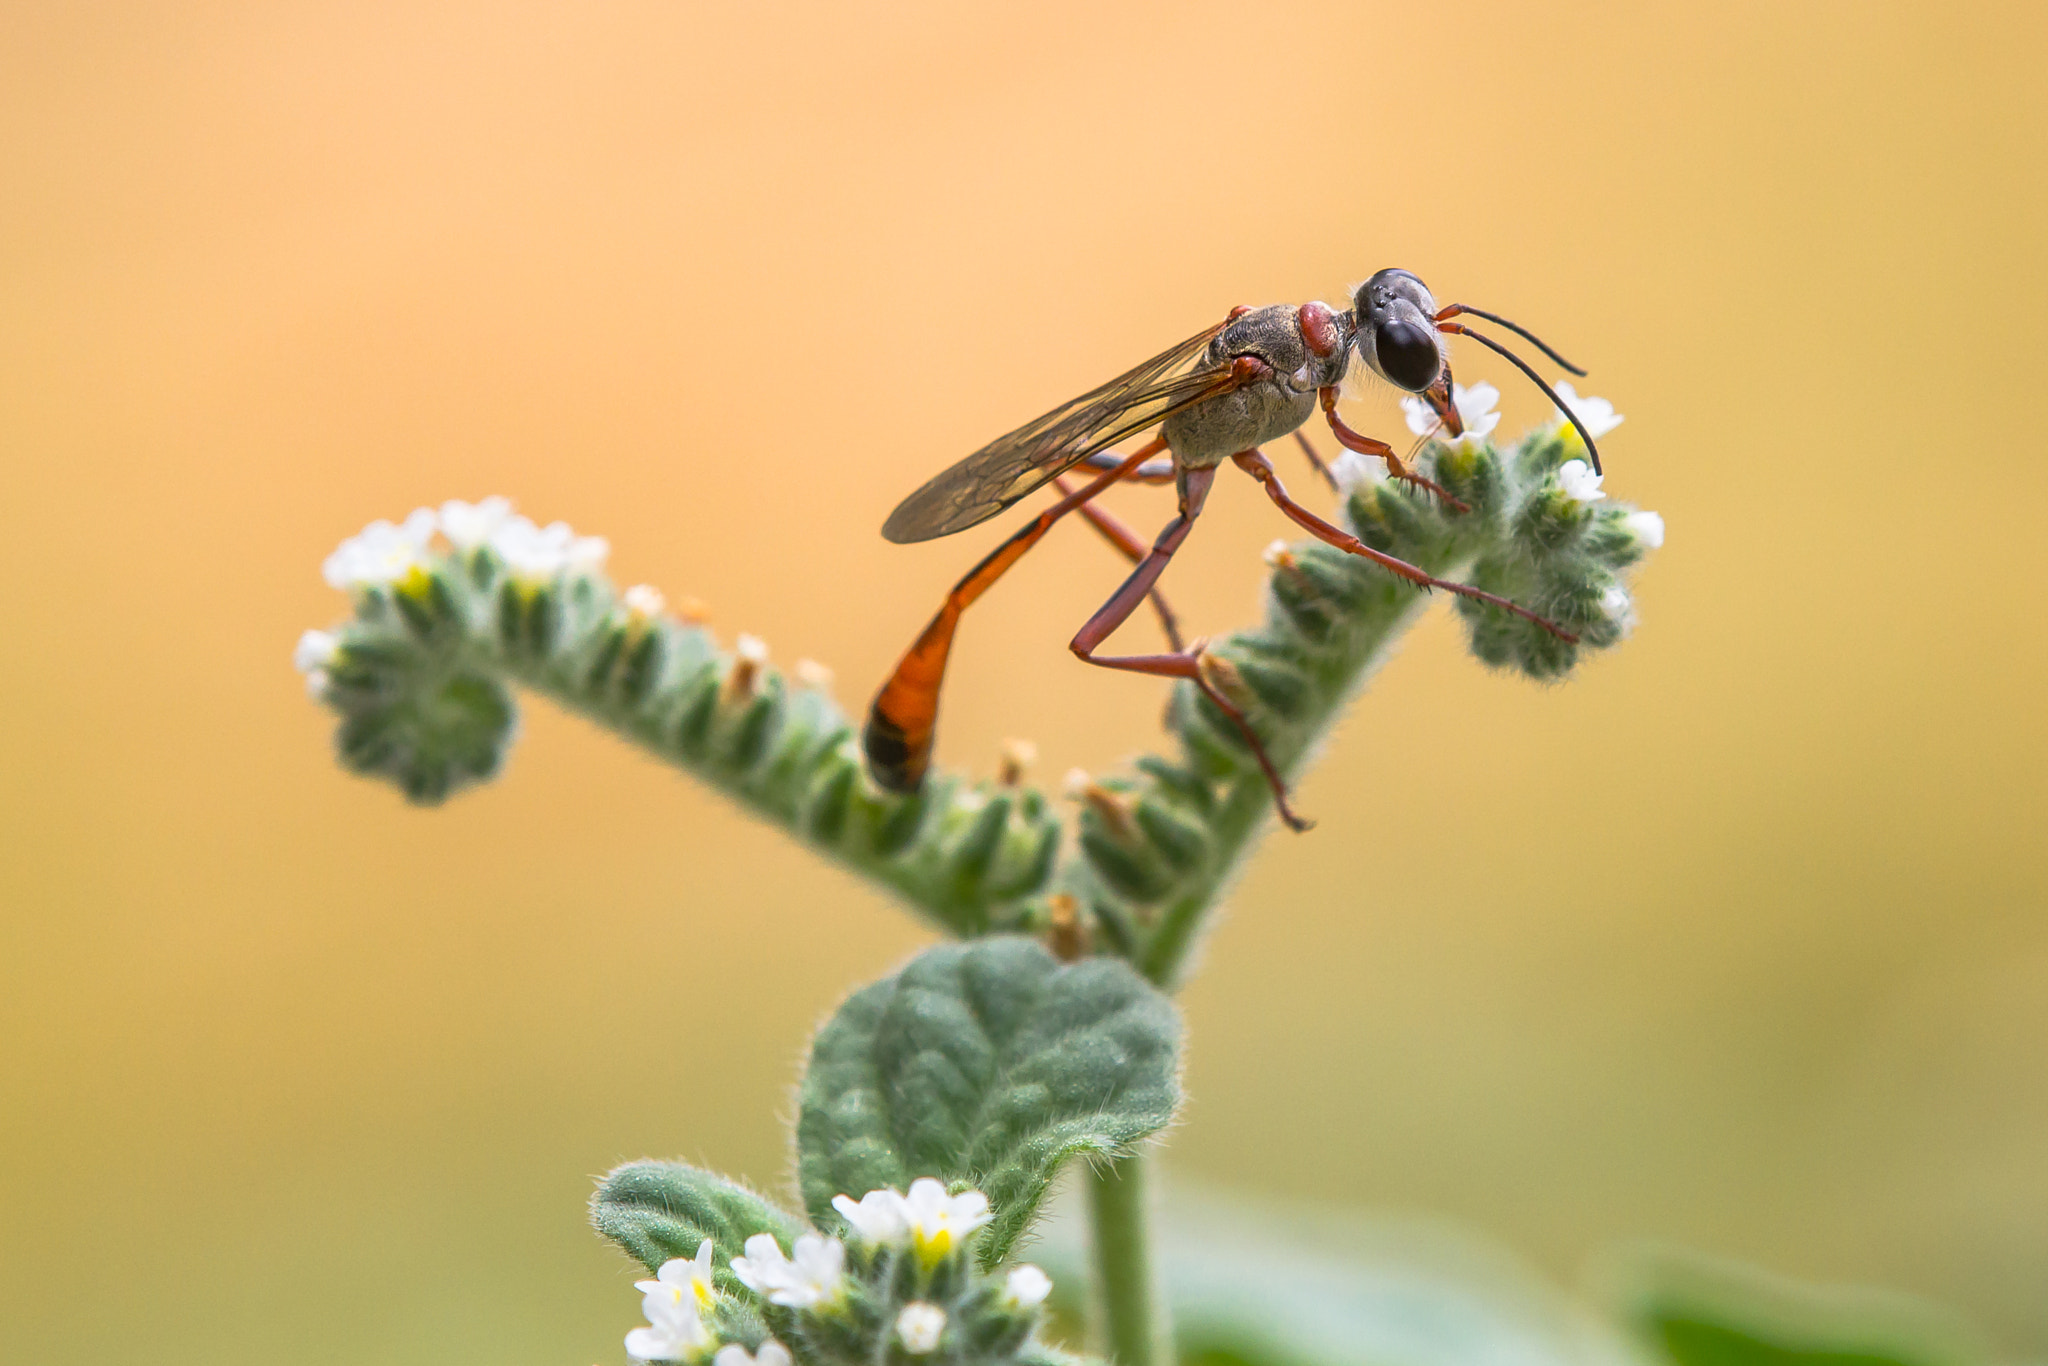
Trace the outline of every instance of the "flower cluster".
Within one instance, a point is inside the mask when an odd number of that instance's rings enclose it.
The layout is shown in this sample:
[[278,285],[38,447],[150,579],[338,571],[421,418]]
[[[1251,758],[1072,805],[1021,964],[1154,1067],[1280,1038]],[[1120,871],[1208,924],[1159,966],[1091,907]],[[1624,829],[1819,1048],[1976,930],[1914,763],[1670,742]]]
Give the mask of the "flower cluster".
[[862,1240],[874,1246],[910,1246],[924,1265],[931,1266],[946,1258],[992,1218],[986,1197],[977,1190],[949,1196],[943,1184],[930,1177],[913,1181],[907,1195],[888,1189],[871,1191],[857,1203],[844,1194],[834,1197],[833,1206]]
[[515,582],[547,584],[567,573],[590,573],[602,568],[610,549],[604,538],[579,536],[565,523],[559,521],[542,528],[514,512],[508,499],[494,496],[474,504],[452,499],[437,509],[419,507],[398,526],[380,519],[345,541],[324,562],[323,573],[330,586],[355,593],[378,588],[417,588],[432,560],[436,533],[460,556],[488,551]]
[[[852,1252],[842,1238],[807,1232],[795,1236],[787,1253],[773,1233],[755,1233],[728,1265],[752,1298],[746,1305],[731,1305],[715,1285],[712,1240],[703,1240],[693,1258],[664,1262],[653,1279],[637,1281],[648,1323],[626,1335],[626,1351],[639,1360],[695,1362],[710,1358],[714,1366],[784,1366],[856,1356],[862,1361],[881,1359],[893,1351],[912,1357],[931,1357],[949,1346],[949,1330],[986,1352],[993,1332],[1016,1348],[1028,1340],[1053,1283],[1037,1266],[1018,1265],[996,1283],[977,1277],[964,1255],[974,1234],[991,1220],[988,1200],[979,1190],[950,1194],[937,1179],[913,1181],[908,1192],[873,1190],[857,1201],[843,1194],[833,1201],[854,1241]],[[776,1337],[731,1330],[745,1319],[735,1309],[760,1312],[769,1328],[799,1346],[795,1351]]]

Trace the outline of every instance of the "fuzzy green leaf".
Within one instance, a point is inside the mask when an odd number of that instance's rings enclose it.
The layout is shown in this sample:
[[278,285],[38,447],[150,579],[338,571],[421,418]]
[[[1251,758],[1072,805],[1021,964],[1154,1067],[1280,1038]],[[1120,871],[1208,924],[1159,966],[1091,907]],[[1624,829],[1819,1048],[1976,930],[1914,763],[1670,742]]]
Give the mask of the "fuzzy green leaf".
[[717,1175],[682,1163],[649,1160],[624,1164],[605,1176],[591,1202],[592,1226],[653,1272],[671,1258],[692,1258],[705,1237],[713,1241],[720,1285],[730,1290],[738,1285],[727,1264],[742,1251],[747,1238],[759,1233],[772,1233],[786,1251],[806,1223],[742,1186]]
[[1006,937],[929,949],[896,974],[850,997],[817,1036],[802,1089],[798,1138],[800,1177],[805,1203],[821,1226],[836,1223],[832,1196],[907,1185],[923,1175],[984,1191],[995,1215],[978,1248],[984,1265],[996,1265],[1028,1225],[1061,1163],[1072,1154],[1121,1155],[1169,1122],[1178,1102],[1179,1016],[1170,1001],[1121,962],[1102,958],[1064,966],[1035,941]]

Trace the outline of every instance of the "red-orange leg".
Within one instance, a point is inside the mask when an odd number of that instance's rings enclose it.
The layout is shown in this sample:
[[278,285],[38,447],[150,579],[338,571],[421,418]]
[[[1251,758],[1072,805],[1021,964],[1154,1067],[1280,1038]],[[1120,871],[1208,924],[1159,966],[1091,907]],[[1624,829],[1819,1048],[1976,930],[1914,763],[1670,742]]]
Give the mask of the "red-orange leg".
[[1216,687],[1203,672],[1201,651],[1178,649],[1168,654],[1098,657],[1094,652],[1131,616],[1148,594],[1193,526],[1215,477],[1213,467],[1185,472],[1179,513],[1167,526],[1127,580],[1076,634],[1068,647],[1084,662],[1107,668],[1190,681],[1232,720],[1247,742],[1273,792],[1278,814],[1291,829],[1302,832],[1312,825],[1290,809],[1283,780],[1242,710]]
[[[1127,526],[1107,511],[1090,502],[1083,502],[1077,509],[1082,517],[1133,564],[1143,561],[1147,548],[1141,538]],[[1162,591],[1155,586],[1148,595],[1168,642],[1173,650],[1182,651],[1184,647],[1176,616]],[[1061,494],[1072,494],[1074,488],[1063,476],[1053,480]]]
[[1256,450],[1238,453],[1232,460],[1261,483],[1270,498],[1289,518],[1329,545],[1369,560],[1425,590],[1436,588],[1493,605],[1538,625],[1568,643],[1577,643],[1579,637],[1541,616],[1506,599],[1467,584],[1440,579],[1407,562],[1377,550],[1327,522],[1293,500],[1264,455]]
[[871,774],[880,785],[898,792],[916,791],[929,768],[942,682],[952,640],[961,615],[1066,514],[1083,505],[1166,446],[1162,437],[1153,439],[1112,468],[1048,508],[996,548],[961,579],[875,698],[862,736]]
[[1439,485],[1409,468],[1390,445],[1352,430],[1337,414],[1338,390],[1333,385],[1320,389],[1320,404],[1327,422],[1338,441],[1348,449],[1366,455],[1379,457],[1386,462],[1390,476],[1413,484],[1435,495],[1458,512],[1469,512],[1471,508]]

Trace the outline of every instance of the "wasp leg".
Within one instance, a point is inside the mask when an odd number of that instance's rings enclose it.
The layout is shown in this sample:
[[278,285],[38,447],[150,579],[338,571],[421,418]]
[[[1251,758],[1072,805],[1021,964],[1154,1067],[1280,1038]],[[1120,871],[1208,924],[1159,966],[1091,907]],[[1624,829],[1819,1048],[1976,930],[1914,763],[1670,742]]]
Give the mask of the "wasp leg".
[[[1134,563],[1141,562],[1148,550],[1137,534],[1111,514],[1092,503],[1082,503],[1078,509],[1083,518],[1128,559]],[[1184,649],[1177,618],[1162,591],[1154,586],[1149,597],[1171,648],[1177,652]],[[1063,477],[1053,480],[1062,494],[1069,494],[1074,490]]]
[[1321,408],[1334,435],[1348,450],[1384,459],[1391,476],[1415,485],[1435,495],[1458,512],[1470,512],[1469,506],[1452,495],[1440,485],[1416,472],[1406,465],[1390,445],[1352,430],[1336,413],[1338,390],[1333,385],[1320,389]]
[[[1125,482],[1145,484],[1171,484],[1177,476],[1173,460],[1169,456],[1144,461],[1123,478]],[[1117,467],[1125,458],[1113,452],[1099,452],[1082,459],[1077,466],[1099,471]]]
[[900,793],[919,789],[928,769],[934,740],[940,690],[953,637],[961,615],[1068,512],[1080,507],[1164,447],[1164,438],[1157,438],[1040,514],[996,548],[956,584],[932,620],[904,656],[873,701],[863,733],[863,746],[871,773],[879,785]]
[[1294,501],[1286,491],[1269,461],[1258,450],[1241,452],[1231,458],[1262,485],[1270,498],[1289,518],[1329,545],[1372,561],[1400,577],[1424,589],[1437,588],[1495,606],[1538,625],[1567,643],[1577,643],[1578,637],[1540,615],[1499,596],[1466,584],[1436,578],[1417,566],[1377,550],[1327,522]]
[[1164,655],[1100,657],[1094,653],[1133,613],[1150,592],[1199,515],[1214,477],[1213,468],[1186,471],[1179,514],[1169,523],[1123,585],[1076,633],[1069,647],[1082,661],[1103,667],[1161,677],[1189,680],[1231,719],[1245,739],[1272,790],[1278,814],[1295,831],[1307,830],[1312,824],[1296,814],[1289,805],[1284,782],[1242,710],[1219,690],[1203,668],[1203,651],[1179,649]]

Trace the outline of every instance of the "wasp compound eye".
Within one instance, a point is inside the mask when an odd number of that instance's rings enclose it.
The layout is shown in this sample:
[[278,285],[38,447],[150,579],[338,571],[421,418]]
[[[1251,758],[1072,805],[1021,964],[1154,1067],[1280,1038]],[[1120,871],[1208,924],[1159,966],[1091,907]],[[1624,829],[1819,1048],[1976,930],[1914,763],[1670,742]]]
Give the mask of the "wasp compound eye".
[[1417,323],[1398,319],[1377,329],[1374,336],[1375,358],[1382,373],[1395,384],[1413,392],[1423,391],[1436,377],[1441,362],[1435,337],[1429,329]]

